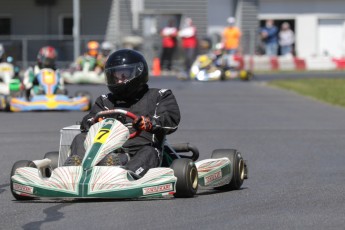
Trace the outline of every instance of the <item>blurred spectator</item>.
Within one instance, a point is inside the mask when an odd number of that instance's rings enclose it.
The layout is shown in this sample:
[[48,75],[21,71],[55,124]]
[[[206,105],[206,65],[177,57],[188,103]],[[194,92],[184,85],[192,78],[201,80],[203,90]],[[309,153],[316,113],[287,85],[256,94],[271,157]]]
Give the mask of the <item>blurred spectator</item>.
[[104,70],[105,63],[109,55],[113,52],[115,48],[114,44],[108,41],[103,41],[101,45],[101,49],[97,57],[97,59],[99,63],[101,69]]
[[162,51],[160,63],[161,63],[161,69],[164,70],[169,70],[170,72],[172,65],[172,60],[175,49],[177,45],[177,41],[176,36],[177,38],[178,31],[175,25],[175,21],[173,19],[169,20],[168,25],[162,29],[160,34],[162,37]]
[[227,19],[228,25],[223,31],[222,38],[223,47],[226,52],[226,53],[231,55],[235,54],[238,50],[240,42],[241,36],[241,32],[239,28],[235,26],[235,22],[236,22],[234,17],[230,17]]
[[193,22],[191,18],[186,18],[183,25],[182,29],[178,32],[178,36],[182,39],[182,45],[184,53],[185,59],[185,71],[188,72],[196,56],[197,40],[197,35],[196,37],[197,30],[195,26],[194,27]]
[[269,56],[276,56],[278,52],[278,28],[274,25],[274,21],[270,19],[268,20],[266,20],[266,22],[265,27],[261,28],[260,35],[261,33],[261,38],[265,45],[265,54]]
[[281,29],[279,33],[279,43],[281,50],[281,55],[287,55],[292,54],[292,47],[295,39],[294,37],[294,33],[290,28],[290,26],[288,22],[284,22],[281,26]]

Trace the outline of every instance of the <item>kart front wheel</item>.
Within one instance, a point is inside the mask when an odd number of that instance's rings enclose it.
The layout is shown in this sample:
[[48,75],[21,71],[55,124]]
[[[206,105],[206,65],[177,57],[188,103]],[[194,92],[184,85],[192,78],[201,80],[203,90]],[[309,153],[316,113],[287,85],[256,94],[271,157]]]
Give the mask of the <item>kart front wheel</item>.
[[178,197],[188,198],[192,197],[196,194],[198,187],[198,172],[196,167],[192,160],[185,158],[181,158],[174,160],[171,165],[171,167],[174,171],[174,174],[176,178],[177,176],[176,188],[176,192],[173,196]]
[[45,154],[43,159],[47,158],[51,160],[50,168],[46,168],[45,171],[47,177],[50,177],[51,175],[52,170],[53,170],[58,167],[59,157],[59,152],[57,151],[51,151],[53,152],[48,152]]
[[236,190],[240,189],[243,183],[244,179],[246,179],[247,175],[245,174],[247,174],[246,170],[247,170],[245,162],[242,157],[240,152],[235,149],[217,149],[212,152],[212,159],[223,158],[227,158],[230,160],[231,166],[233,173],[231,180],[228,184],[218,187],[216,187],[216,189],[227,190]]
[[13,196],[16,200],[31,200],[34,198],[32,197],[31,197],[19,195],[13,191],[13,184],[12,179],[11,179],[17,169],[23,167],[28,167],[37,168],[33,161],[25,160],[20,160],[22,161],[17,161],[13,166],[11,171],[10,186],[11,192]]

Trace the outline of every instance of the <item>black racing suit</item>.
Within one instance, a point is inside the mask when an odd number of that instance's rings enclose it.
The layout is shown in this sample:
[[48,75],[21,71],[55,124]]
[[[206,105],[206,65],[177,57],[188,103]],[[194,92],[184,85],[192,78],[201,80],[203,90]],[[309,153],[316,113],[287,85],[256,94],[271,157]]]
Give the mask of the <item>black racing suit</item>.
[[[134,138],[127,140],[122,147],[129,150],[130,159],[125,167],[139,175],[143,175],[151,168],[156,167],[160,164],[162,148],[165,135],[172,133],[177,130],[178,125],[180,121],[180,114],[179,107],[171,90],[165,89],[148,89],[147,84],[137,95],[133,100],[117,100],[113,94],[102,95],[98,98],[88,114],[82,119],[81,128],[82,133],[77,136],[73,142],[71,148],[72,155],[77,153],[81,158],[85,155],[84,141],[86,137],[86,133],[94,122],[93,119],[98,112],[113,109],[123,109],[133,113],[139,116],[148,116],[152,122],[153,128],[151,132],[142,131],[140,135]],[[130,133],[136,130],[130,129]],[[126,123],[130,122],[128,117]]]

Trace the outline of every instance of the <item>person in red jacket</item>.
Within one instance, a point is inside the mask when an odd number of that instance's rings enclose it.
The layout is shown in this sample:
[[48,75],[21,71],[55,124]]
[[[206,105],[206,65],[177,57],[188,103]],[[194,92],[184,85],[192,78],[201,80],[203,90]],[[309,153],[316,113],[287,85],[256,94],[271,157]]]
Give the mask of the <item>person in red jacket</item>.
[[179,31],[178,36],[181,38],[182,42],[182,47],[184,52],[185,60],[185,72],[189,72],[191,66],[196,56],[197,40],[197,30],[193,23],[192,19],[188,17],[184,20],[184,24],[181,30]]
[[177,28],[175,26],[174,20],[170,20],[167,26],[163,28],[160,34],[162,37],[162,53],[160,62],[162,70],[166,70],[170,71],[172,66],[172,62],[173,56],[177,43],[177,39],[176,39],[178,32]]

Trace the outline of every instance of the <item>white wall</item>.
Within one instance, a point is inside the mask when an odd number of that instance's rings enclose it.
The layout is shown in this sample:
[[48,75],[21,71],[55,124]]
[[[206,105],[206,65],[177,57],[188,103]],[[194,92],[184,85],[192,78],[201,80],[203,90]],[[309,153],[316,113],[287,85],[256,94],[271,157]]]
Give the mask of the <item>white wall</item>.
[[319,20],[318,21],[318,48],[317,46],[318,55],[326,55],[334,57],[344,57],[345,55],[344,51],[345,41],[345,29],[344,31],[345,20],[343,19],[321,19]]
[[269,14],[274,13],[278,14],[283,13],[293,14],[314,13],[325,13],[344,14],[345,6],[345,0],[259,0],[259,14]]
[[219,33],[221,33],[224,28],[227,24],[226,22],[227,18],[231,16],[236,16],[232,13],[234,12],[233,5],[233,0],[208,0],[208,34]]
[[316,15],[300,15],[296,17],[295,25],[296,43],[296,52],[297,56],[305,58],[305,57],[314,56],[318,53],[316,52],[317,46],[317,24],[318,20]]

